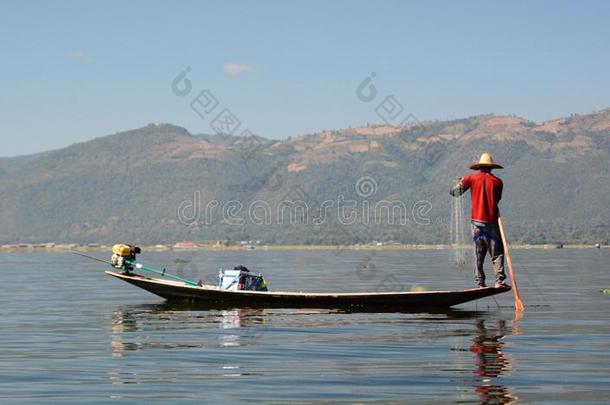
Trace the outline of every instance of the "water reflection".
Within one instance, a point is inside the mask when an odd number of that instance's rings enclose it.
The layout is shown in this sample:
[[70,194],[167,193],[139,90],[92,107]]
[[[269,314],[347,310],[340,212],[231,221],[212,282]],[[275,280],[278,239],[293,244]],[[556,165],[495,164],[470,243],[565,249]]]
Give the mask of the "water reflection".
[[[467,371],[469,376],[464,380],[484,404],[501,404],[510,403],[518,399],[513,389],[502,384],[503,379],[514,369],[514,358],[505,352],[505,337],[514,333],[516,322],[490,318],[490,313],[459,310],[415,314],[411,313],[356,312],[321,310],[271,310],[246,308],[218,309],[165,304],[117,307],[113,312],[111,326],[111,342],[112,356],[119,359],[130,352],[160,349],[194,349],[192,353],[185,351],[184,356],[190,363],[199,365],[209,373],[226,377],[241,377],[253,374],[253,367],[248,358],[234,353],[252,353],[256,356],[267,351],[272,342],[285,341],[282,335],[287,330],[299,331],[300,348],[310,345],[335,345],[338,352],[333,354],[343,359],[364,344],[372,348],[393,346],[407,348],[445,347],[456,342],[460,359],[453,362],[453,366],[459,363],[461,372]],[[112,370],[110,378],[114,384],[142,383],[142,376],[132,372],[127,363],[119,362],[120,367]],[[358,353],[352,363],[334,360],[325,365],[331,370],[352,370],[362,353]],[[418,357],[411,359],[407,356],[403,363],[398,362],[396,366],[408,369],[411,361],[419,361]],[[233,348],[251,346],[247,352],[232,352]]]
[[[165,305],[146,305],[127,307],[119,307],[113,311],[111,327],[111,344],[113,356],[120,357],[126,351],[154,349],[199,348],[240,346],[255,344],[267,329],[267,315],[264,309],[255,309],[241,308],[201,311],[186,307]],[[164,331],[194,331],[204,329],[205,334],[198,334],[196,342],[178,342],[156,341],[155,336]],[[214,336],[218,343],[214,343]]]
[[[261,309],[236,308],[229,310],[221,310],[220,315],[221,319],[220,324],[220,328],[230,333],[223,334],[219,336],[220,345],[224,347],[240,346],[246,344],[253,344],[266,332],[267,318],[265,312]],[[243,333],[235,334],[229,332],[233,330],[243,332],[242,328],[248,328],[250,333],[245,334]]]
[[514,402],[517,398],[511,394],[506,386],[498,384],[498,378],[506,375],[513,366],[511,357],[506,354],[503,349],[504,344],[503,340],[507,333],[506,321],[502,320],[496,320],[493,327],[487,327],[485,319],[478,319],[475,323],[475,333],[470,348],[470,352],[475,354],[475,366],[474,373],[478,378],[476,381],[474,389],[479,396],[482,404],[504,404]]
[[[196,311],[191,308],[164,304],[162,305],[146,305],[127,307],[120,307],[114,310],[112,315],[110,344],[113,358],[119,359],[129,352],[157,349],[215,349],[254,345],[266,331],[267,317],[264,309],[232,309]],[[131,371],[131,367],[120,362],[120,367],[111,368],[108,372],[111,384],[137,384],[145,382],[140,374]],[[213,365],[223,377],[241,377],[253,374],[242,370],[242,365],[235,363],[226,364],[222,363]],[[210,367],[205,357],[199,357],[197,361],[204,367]]]

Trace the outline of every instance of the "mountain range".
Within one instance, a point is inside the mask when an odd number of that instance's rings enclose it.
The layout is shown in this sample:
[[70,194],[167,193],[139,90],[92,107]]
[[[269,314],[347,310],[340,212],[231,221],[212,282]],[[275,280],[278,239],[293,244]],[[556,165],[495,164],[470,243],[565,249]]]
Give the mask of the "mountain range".
[[275,140],[257,136],[193,135],[179,126],[157,123],[34,155],[0,159],[0,243],[34,243],[50,241],[111,243],[115,242],[160,243],[181,240],[249,240],[273,244],[345,244],[394,241],[408,243],[446,243],[457,233],[463,233],[467,223],[459,216],[461,202],[468,217],[468,198],[453,202],[447,191],[458,178],[469,173],[468,165],[486,150],[506,169],[493,172],[504,180],[504,195],[499,207],[514,241],[526,243],[609,243],[610,236],[610,108],[592,114],[578,115],[538,123],[514,116],[481,115],[458,120],[421,122],[404,127],[381,125],[342,129]]

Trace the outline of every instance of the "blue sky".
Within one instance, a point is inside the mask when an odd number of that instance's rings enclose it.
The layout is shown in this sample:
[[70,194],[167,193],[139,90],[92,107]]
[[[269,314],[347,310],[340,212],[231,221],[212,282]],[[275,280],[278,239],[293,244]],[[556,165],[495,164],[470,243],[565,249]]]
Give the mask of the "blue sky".
[[[588,113],[610,105],[610,1],[565,2],[561,1],[479,2],[333,1],[155,2],[3,1],[0,7],[0,156],[34,153],[157,122],[168,122],[185,127],[193,133],[210,132],[211,117],[201,118],[188,105],[201,90],[209,89],[223,108],[229,108],[241,122],[241,128],[272,139],[381,121],[375,112],[375,102],[365,103],[356,97],[356,88],[371,72],[375,72],[374,84],[381,96],[392,95],[417,119],[449,119],[487,113],[514,114],[538,121],[575,113]],[[171,90],[171,81],[189,65],[192,94],[178,98]]]

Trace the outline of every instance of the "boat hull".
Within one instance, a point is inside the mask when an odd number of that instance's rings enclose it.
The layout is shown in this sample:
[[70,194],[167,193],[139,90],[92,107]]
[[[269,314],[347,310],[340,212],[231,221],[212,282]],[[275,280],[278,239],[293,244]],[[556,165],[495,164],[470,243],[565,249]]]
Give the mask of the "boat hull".
[[203,304],[242,307],[308,308],[374,308],[378,307],[407,309],[438,308],[447,308],[467,302],[509,291],[511,287],[501,288],[477,288],[454,291],[396,292],[336,293],[271,292],[251,291],[227,291],[211,285],[191,286],[181,283],[164,279],[146,277],[134,274],[129,274],[107,271],[106,273],[166,299],[170,301],[189,301]]

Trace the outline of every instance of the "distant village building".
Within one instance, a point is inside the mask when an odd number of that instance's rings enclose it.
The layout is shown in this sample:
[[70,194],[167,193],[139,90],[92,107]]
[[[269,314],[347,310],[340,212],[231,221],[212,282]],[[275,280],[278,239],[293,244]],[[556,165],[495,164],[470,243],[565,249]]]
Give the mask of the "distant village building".
[[184,240],[186,241],[181,241],[174,244],[173,247],[175,249],[182,249],[187,250],[198,249],[199,245],[196,243],[190,240]]
[[56,247],[54,248],[59,249],[73,249],[79,247],[79,245],[77,244],[58,244],[54,246]]

